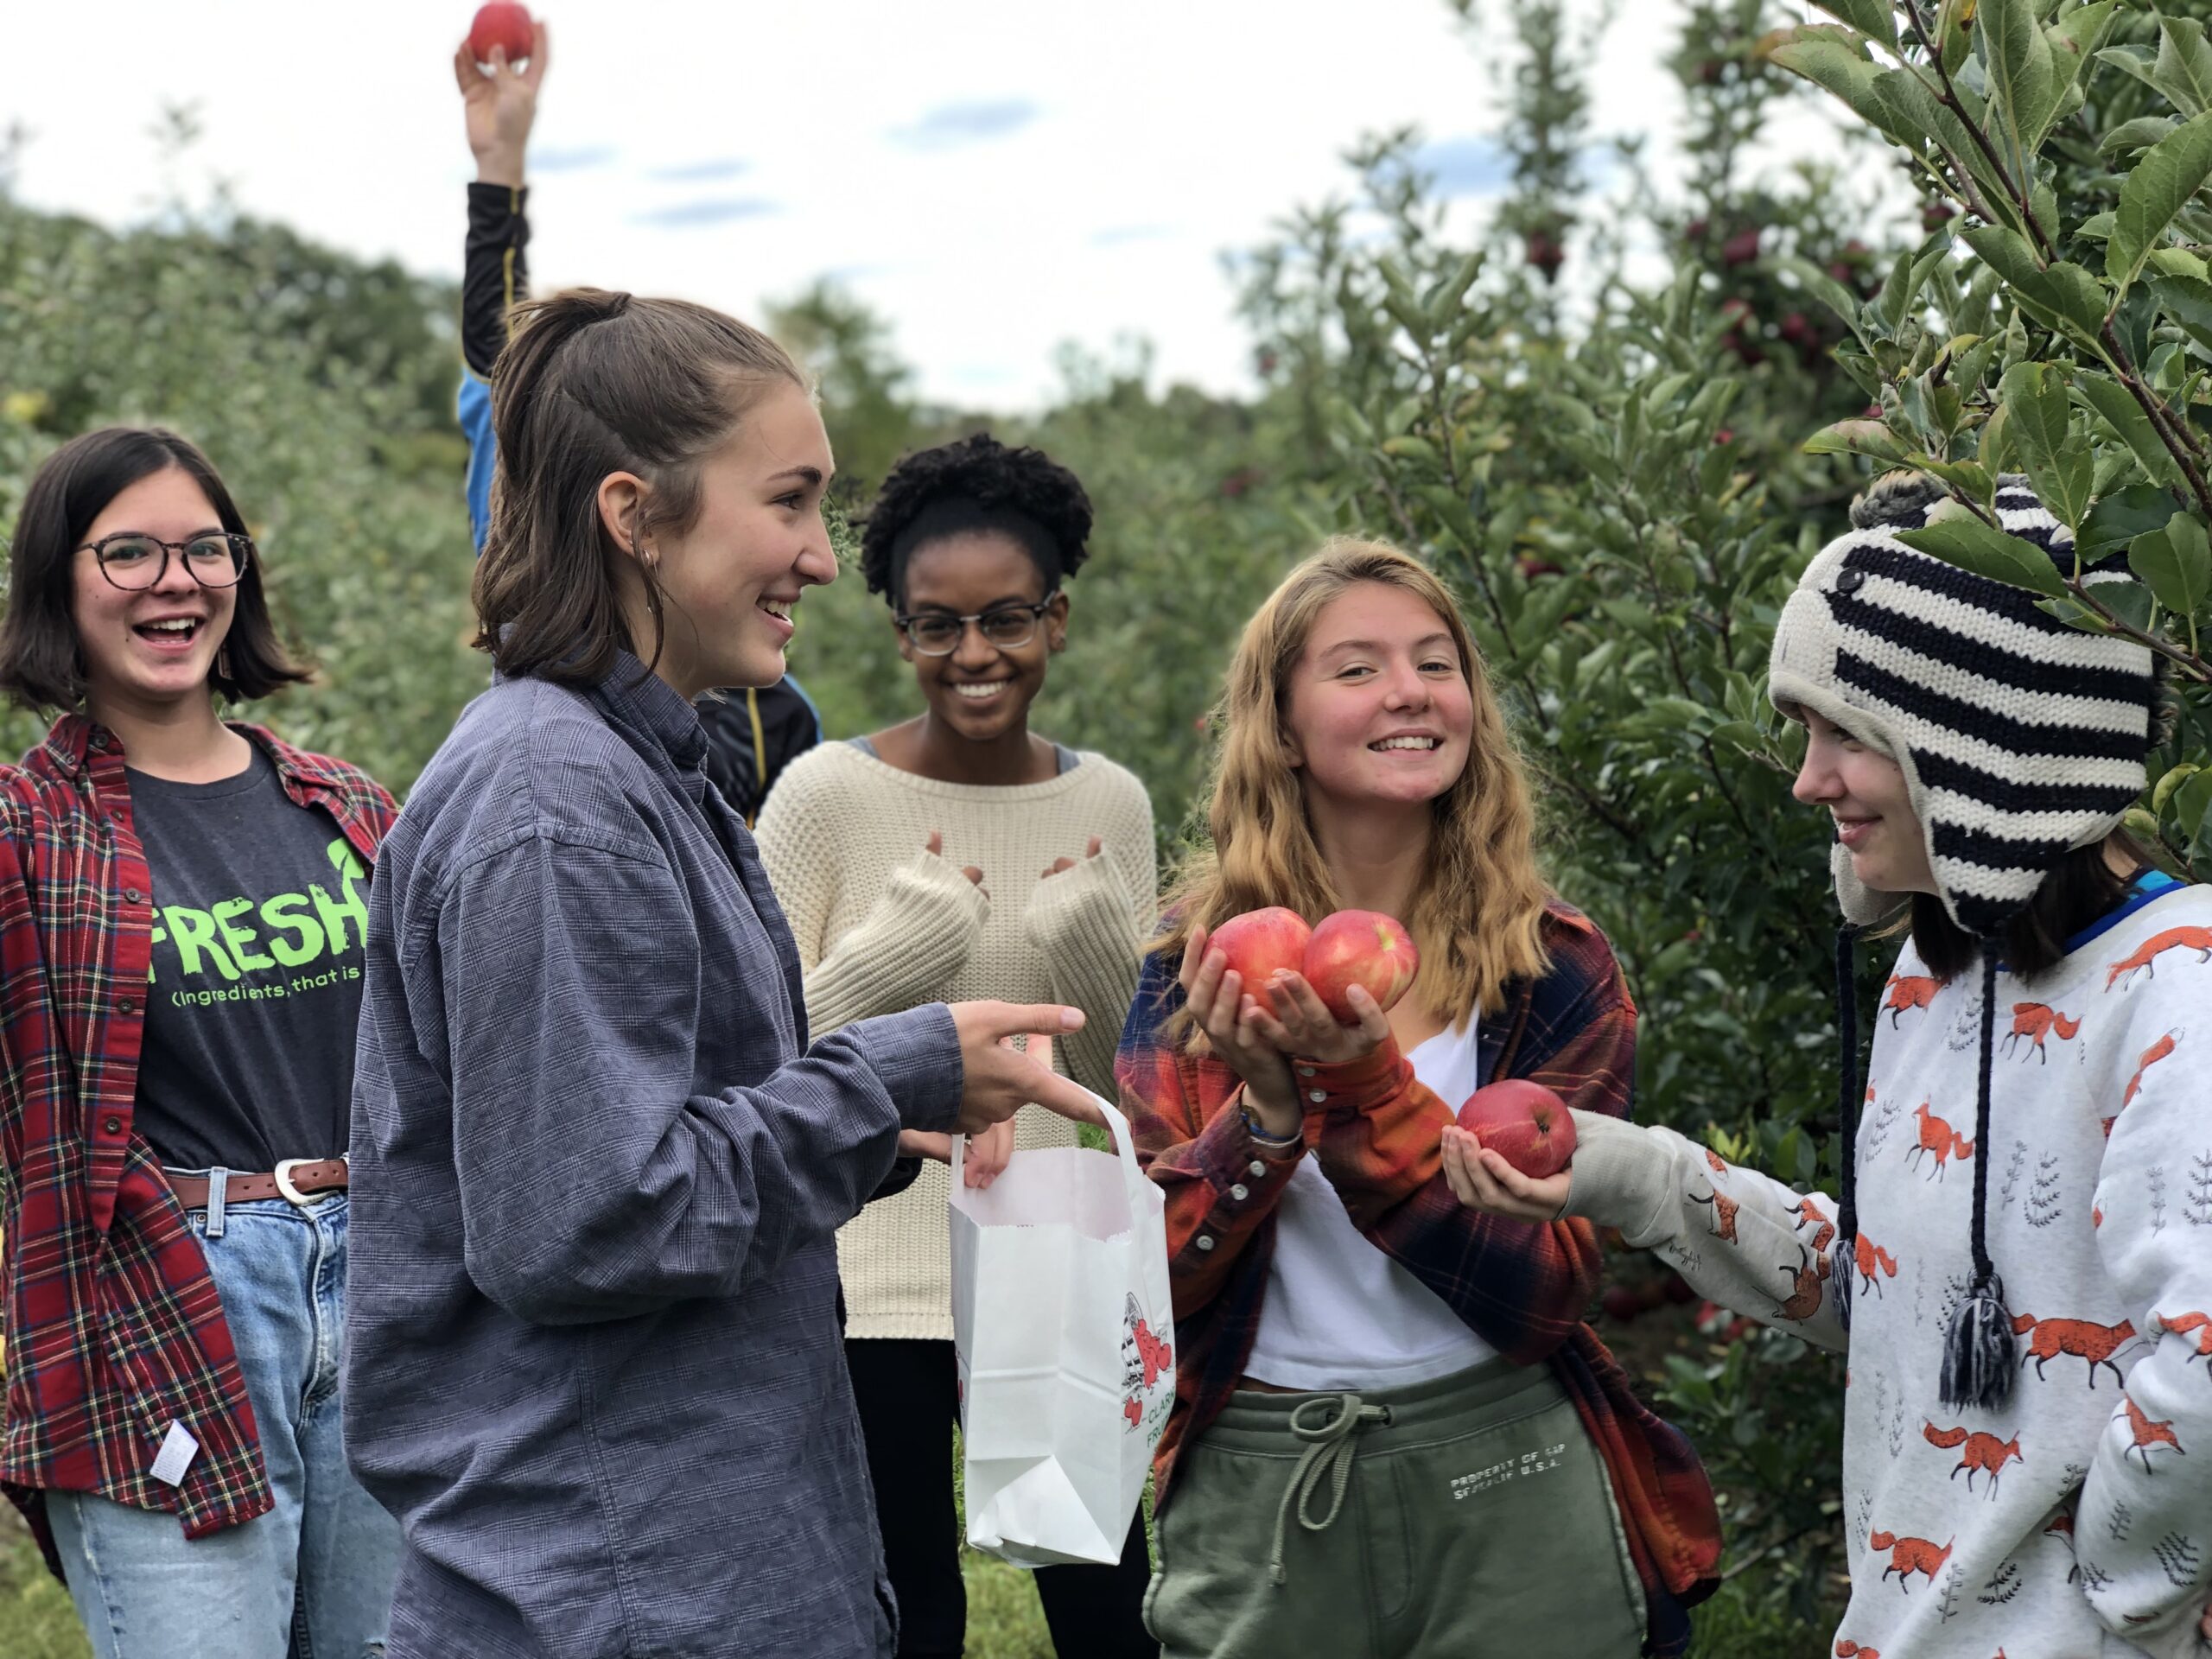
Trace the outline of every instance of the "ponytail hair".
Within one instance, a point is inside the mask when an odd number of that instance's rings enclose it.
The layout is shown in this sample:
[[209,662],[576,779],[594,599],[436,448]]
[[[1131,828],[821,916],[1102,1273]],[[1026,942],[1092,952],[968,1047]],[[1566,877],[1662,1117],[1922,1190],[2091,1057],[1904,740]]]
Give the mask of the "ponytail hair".
[[[701,507],[701,462],[730,435],[760,397],[779,381],[806,390],[808,383],[788,353],[766,334],[721,313],[690,302],[577,288],[516,307],[511,339],[493,368],[492,391],[498,456],[486,546],[474,572],[475,646],[490,653],[500,672],[585,686],[604,679],[624,649],[656,665],[664,645],[664,594],[655,572],[627,553],[601,521],[599,486],[613,472],[632,472],[651,486],[630,541],[658,532],[680,535],[696,522]],[[626,562],[645,584],[654,626],[651,642],[632,640],[620,607],[621,573]]]

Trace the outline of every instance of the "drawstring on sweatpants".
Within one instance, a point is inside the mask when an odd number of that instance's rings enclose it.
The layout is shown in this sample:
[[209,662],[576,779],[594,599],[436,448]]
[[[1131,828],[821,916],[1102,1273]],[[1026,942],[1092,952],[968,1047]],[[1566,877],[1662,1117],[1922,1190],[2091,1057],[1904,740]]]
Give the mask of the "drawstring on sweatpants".
[[[1278,1508],[1269,1568],[1269,1582],[1278,1587],[1287,1582],[1284,1562],[1287,1522],[1294,1503],[1300,1526],[1317,1534],[1331,1526],[1338,1513],[1346,1492],[1355,1453],[1354,1435],[1366,1423],[1389,1424],[1391,1415],[1388,1407],[1364,1405],[1357,1394],[1347,1393],[1302,1401],[1289,1414],[1289,1427],[1294,1436],[1307,1444]],[[1311,1502],[1325,1478],[1332,1486],[1327,1510],[1317,1519],[1309,1512]],[[1303,1421],[1314,1408],[1337,1412],[1329,1421],[1310,1425]]]

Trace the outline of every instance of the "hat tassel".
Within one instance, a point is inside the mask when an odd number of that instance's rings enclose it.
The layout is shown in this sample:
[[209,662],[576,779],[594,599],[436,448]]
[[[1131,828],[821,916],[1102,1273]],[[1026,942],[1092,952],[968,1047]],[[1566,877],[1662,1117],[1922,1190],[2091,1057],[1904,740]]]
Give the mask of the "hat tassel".
[[2016,1362],[2012,1318],[2005,1306],[2001,1283],[1986,1253],[1985,1230],[1997,963],[1994,938],[1982,940],[1982,992],[1972,1230],[1974,1280],[1968,1295],[1955,1313],[1945,1341],[1939,1392],[1946,1407],[1993,1409],[2005,1402],[2013,1386]]

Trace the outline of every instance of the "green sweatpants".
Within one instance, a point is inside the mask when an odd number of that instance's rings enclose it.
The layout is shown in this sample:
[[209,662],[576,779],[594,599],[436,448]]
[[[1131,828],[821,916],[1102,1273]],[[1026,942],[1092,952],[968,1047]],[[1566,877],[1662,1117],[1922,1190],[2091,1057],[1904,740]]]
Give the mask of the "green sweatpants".
[[1172,1659],[1630,1659],[1642,1649],[1645,1605],[1605,1468],[1571,1402],[1548,1370],[1493,1361],[1433,1382],[1360,1395],[1237,1392],[1198,1442],[1182,1451],[1170,1502],[1156,1522],[1159,1563],[1147,1595],[1146,1623]]

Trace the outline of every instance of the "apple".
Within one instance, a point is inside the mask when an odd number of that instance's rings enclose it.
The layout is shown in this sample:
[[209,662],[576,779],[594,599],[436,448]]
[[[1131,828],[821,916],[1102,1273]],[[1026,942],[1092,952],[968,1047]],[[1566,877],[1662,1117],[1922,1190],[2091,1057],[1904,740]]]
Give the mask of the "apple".
[[1576,1137],[1572,1115],[1556,1093],[1540,1084],[1522,1079],[1507,1079],[1478,1089],[1458,1111],[1458,1126],[1474,1134],[1481,1146],[1497,1151],[1516,1169],[1530,1179],[1544,1179],[1565,1169],[1573,1156]]
[[1345,909],[1332,913],[1314,928],[1303,950],[1302,973],[1323,1003],[1340,1022],[1349,1025],[1359,1021],[1347,994],[1353,984],[1364,988],[1380,1008],[1387,1011],[1402,998],[1413,982],[1419,967],[1419,953],[1404,925],[1386,913]]
[[1281,906],[1270,906],[1236,916],[1211,932],[1207,949],[1219,949],[1228,957],[1228,967],[1241,976],[1244,990],[1255,994],[1280,970],[1299,971],[1305,961],[1311,928],[1300,914]]
[[526,7],[512,0],[493,0],[476,11],[467,41],[474,58],[480,64],[488,64],[494,47],[504,48],[507,62],[512,66],[530,57],[534,48],[533,20]]
[[1625,1286],[1617,1284],[1607,1287],[1601,1297],[1601,1304],[1607,1316],[1618,1322],[1625,1324],[1633,1322],[1643,1310],[1642,1301],[1634,1290]]

